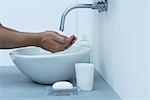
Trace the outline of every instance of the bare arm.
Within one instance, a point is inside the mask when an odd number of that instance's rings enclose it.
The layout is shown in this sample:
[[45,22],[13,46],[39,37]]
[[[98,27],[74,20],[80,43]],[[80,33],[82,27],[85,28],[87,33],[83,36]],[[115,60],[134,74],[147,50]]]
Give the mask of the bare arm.
[[2,26],[1,24],[0,26],[0,48],[3,49],[8,49],[21,47],[30,46],[36,46],[41,47],[52,52],[56,52],[64,50],[68,48],[76,41],[76,37],[74,36],[69,37],[69,38],[58,34],[57,32],[49,31],[39,33],[35,33],[19,32],[18,31]]

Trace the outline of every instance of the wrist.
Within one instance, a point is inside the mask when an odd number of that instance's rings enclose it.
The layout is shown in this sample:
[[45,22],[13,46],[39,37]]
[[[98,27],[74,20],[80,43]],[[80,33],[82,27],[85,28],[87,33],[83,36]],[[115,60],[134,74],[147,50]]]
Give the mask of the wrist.
[[28,46],[35,46],[39,47],[40,45],[40,34],[38,33],[27,33],[26,35],[25,42],[26,42]]

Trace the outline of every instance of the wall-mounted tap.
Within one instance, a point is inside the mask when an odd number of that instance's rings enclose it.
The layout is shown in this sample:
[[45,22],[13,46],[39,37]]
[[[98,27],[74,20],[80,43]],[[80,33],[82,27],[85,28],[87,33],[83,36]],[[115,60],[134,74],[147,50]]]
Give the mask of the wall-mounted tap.
[[89,8],[98,10],[99,12],[106,11],[107,11],[108,7],[108,3],[107,0],[101,0],[92,4],[76,4],[71,6],[66,9],[62,15],[61,19],[60,28],[61,31],[64,31],[64,26],[66,17],[69,12],[74,9],[81,8]]

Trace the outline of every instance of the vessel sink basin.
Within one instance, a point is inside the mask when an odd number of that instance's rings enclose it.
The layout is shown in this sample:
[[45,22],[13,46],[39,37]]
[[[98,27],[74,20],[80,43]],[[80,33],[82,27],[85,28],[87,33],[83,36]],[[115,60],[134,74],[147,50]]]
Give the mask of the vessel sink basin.
[[57,81],[64,80],[68,80],[74,77],[74,69],[75,63],[80,63],[85,62],[85,61],[89,55],[90,50],[88,47],[78,46],[74,46],[64,51],[56,53],[52,53],[41,48],[37,47],[28,47],[20,48],[13,50],[10,54],[12,60],[19,70],[23,73],[29,78],[35,82],[42,84],[51,84]]

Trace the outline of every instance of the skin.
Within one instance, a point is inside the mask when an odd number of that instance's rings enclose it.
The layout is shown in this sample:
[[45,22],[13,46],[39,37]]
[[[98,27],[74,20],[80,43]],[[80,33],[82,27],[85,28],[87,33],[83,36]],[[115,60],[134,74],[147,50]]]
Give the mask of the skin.
[[33,33],[21,32],[5,27],[1,24],[0,25],[0,49],[9,49],[22,47],[31,46],[35,46],[40,47],[54,53],[55,52],[63,51],[64,50],[68,48],[73,44],[74,44],[77,38],[73,35],[69,37],[64,36],[59,34],[59,33],[52,31],[48,31],[37,33]]

